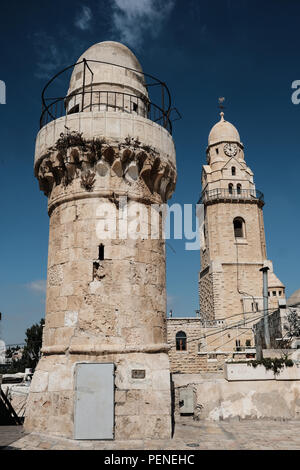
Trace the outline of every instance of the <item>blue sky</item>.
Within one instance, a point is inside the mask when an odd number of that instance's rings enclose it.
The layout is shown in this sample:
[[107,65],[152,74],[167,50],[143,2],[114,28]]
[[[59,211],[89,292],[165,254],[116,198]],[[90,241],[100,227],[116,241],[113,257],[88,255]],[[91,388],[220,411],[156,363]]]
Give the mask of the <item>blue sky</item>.
[[[5,2],[1,7],[1,54],[0,79],[6,82],[8,104],[0,105],[1,135],[0,167],[1,219],[0,310],[3,314],[2,335],[7,344],[23,341],[25,329],[44,316],[48,234],[47,202],[33,175],[33,162],[35,139],[39,124],[41,90],[49,78],[62,68],[74,62],[92,44],[105,40],[124,41],[138,57],[145,71],[168,83],[175,104],[184,118],[175,123],[174,137],[177,151],[178,183],[172,203],[196,203],[201,189],[201,167],[204,162],[208,133],[218,118],[217,98],[226,96],[226,118],[237,126],[244,144],[247,163],[254,172],[256,185],[265,195],[266,205],[264,211],[268,258],[273,260],[276,273],[286,285],[288,295],[299,287],[299,243],[300,161],[299,138],[300,107],[291,103],[292,82],[300,78],[299,43],[299,25],[300,3],[292,0],[163,0],[95,0],[82,2],[64,0],[51,2]],[[170,240],[167,247],[167,286],[169,301],[175,315],[193,315],[198,306],[197,279],[200,264],[198,251],[185,251],[185,241]]]

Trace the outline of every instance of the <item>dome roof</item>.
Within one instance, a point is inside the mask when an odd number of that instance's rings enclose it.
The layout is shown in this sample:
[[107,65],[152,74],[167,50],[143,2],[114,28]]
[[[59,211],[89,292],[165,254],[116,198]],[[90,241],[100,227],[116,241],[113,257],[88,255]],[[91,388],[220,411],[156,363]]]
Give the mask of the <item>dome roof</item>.
[[[88,62],[89,69],[86,70],[86,85],[108,84],[112,87],[116,85],[126,86],[147,96],[142,68],[138,60],[131,50],[126,46],[120,43],[112,41],[104,41],[93,45],[82,54],[77,61],[78,64],[85,58]],[[68,94],[80,89],[82,87],[83,75],[83,65],[82,63],[74,67],[70,82]]]
[[290,296],[287,302],[287,304],[289,307],[293,307],[300,306],[300,289],[298,289]]
[[269,270],[268,277],[268,288],[285,288],[284,284],[283,284],[275,274],[274,272],[270,271]]
[[101,61],[123,66],[137,70],[142,72],[142,68],[138,60],[131,50],[128,47],[121,43],[112,41],[105,41],[98,43],[94,44],[83,53],[78,60],[78,62],[84,58],[88,60],[101,60]]
[[236,128],[229,122],[224,119],[224,114],[222,111],[220,121],[214,125],[210,132],[208,139],[208,145],[210,146],[216,144],[220,142],[236,142],[241,143],[239,134]]

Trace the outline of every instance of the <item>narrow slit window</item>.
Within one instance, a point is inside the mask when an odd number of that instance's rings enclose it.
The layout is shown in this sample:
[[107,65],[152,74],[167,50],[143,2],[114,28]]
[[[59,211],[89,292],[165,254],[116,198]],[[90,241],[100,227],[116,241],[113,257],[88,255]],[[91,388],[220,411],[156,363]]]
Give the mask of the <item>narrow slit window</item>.
[[99,254],[98,258],[100,261],[104,260],[104,246],[105,245],[101,244],[99,246]]
[[241,193],[241,188],[242,190],[241,184],[238,184],[237,187],[237,194],[240,195]]
[[236,167],[233,166],[231,169],[232,176],[236,176]]
[[234,194],[233,193],[233,184],[230,183],[228,186],[228,190],[230,195]]

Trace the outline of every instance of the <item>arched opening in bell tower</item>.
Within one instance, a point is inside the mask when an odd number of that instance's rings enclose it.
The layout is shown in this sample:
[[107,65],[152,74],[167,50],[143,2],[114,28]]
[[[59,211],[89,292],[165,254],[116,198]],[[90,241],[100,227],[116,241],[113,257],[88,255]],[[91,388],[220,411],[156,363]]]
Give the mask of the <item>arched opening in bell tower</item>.
[[245,238],[245,222],[243,218],[239,217],[238,217],[233,220],[234,229],[234,234],[235,238]]

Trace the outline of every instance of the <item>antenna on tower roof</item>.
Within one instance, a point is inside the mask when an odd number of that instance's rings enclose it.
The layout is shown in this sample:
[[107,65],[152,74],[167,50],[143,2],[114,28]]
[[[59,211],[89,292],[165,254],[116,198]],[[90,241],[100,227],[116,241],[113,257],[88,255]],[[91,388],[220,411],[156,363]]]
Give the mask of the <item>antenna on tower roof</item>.
[[224,111],[223,111],[225,108],[224,104],[225,100],[225,97],[219,97],[218,100],[218,104],[219,102],[218,106],[221,111],[220,116],[221,116],[221,120],[224,120]]

